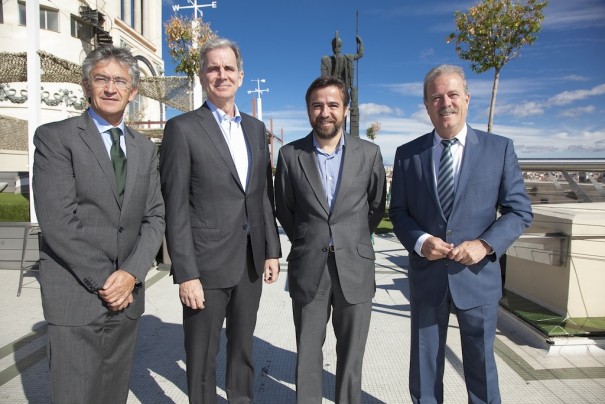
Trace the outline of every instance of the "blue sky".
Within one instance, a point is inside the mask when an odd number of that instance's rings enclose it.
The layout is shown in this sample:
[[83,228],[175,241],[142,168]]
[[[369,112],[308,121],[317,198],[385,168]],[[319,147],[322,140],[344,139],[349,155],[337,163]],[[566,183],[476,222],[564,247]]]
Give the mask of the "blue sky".
[[[355,53],[356,10],[359,12],[359,33],[366,51],[358,64],[360,116],[360,135],[365,138],[365,130],[372,122],[381,122],[382,129],[376,141],[381,148],[385,163],[392,163],[396,147],[433,129],[422,103],[422,83],[425,73],[436,65],[444,63],[459,64],[465,68],[471,97],[468,119],[469,125],[486,131],[494,70],[479,74],[472,72],[468,63],[460,60],[453,44],[446,44],[446,36],[455,30],[453,14],[455,10],[466,10],[477,2],[432,0],[425,2],[393,0],[327,0],[283,1],[217,0],[217,9],[204,8],[204,18],[219,35],[236,41],[241,47],[244,60],[244,84],[237,94],[236,103],[243,112],[251,113],[253,95],[246,92],[256,88],[256,79],[267,79],[260,87],[270,91],[262,94],[263,118],[268,128],[272,117],[274,132],[278,134],[283,129],[286,143],[305,136],[310,130],[305,108],[304,95],[308,86],[320,73],[320,57],[332,54],[331,41],[337,30],[343,42],[343,54]],[[501,72],[493,132],[513,138],[519,158],[558,157],[605,158],[605,0],[551,0],[546,9],[542,30],[533,46],[522,48],[520,57],[508,63]],[[173,16],[172,4],[188,6],[187,0],[163,0],[163,19]],[[164,45],[166,75],[174,75],[172,62]],[[179,11],[181,15],[192,17],[191,9]]]

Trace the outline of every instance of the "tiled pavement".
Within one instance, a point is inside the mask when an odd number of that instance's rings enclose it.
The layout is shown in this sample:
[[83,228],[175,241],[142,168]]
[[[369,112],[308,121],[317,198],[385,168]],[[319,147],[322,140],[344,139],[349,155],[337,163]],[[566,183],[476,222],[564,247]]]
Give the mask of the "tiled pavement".
[[[550,349],[527,328],[501,310],[496,349],[503,403],[599,403],[605,401],[605,351],[581,345],[572,349]],[[410,403],[407,385],[409,351],[409,312],[407,270],[407,253],[392,236],[375,237],[377,291],[373,303],[372,322],[365,356],[363,380],[363,403]],[[48,403],[48,374],[45,356],[45,331],[40,302],[39,287],[34,277],[27,277],[21,297],[16,297],[19,271],[0,269],[0,403]],[[152,269],[149,274],[146,312],[142,319],[128,403],[187,403],[180,306],[176,287],[165,270]],[[295,340],[285,273],[285,260],[281,260],[283,274],[277,283],[264,288],[255,336],[255,403],[295,403],[294,380]],[[456,319],[452,315],[446,356],[445,393],[446,403],[466,403],[467,399],[462,374],[461,354]],[[330,403],[334,401],[335,343],[333,334],[329,331],[324,350],[324,402]],[[224,384],[224,356],[219,356],[218,403],[225,403]],[[282,234],[284,256],[288,254],[289,244]]]

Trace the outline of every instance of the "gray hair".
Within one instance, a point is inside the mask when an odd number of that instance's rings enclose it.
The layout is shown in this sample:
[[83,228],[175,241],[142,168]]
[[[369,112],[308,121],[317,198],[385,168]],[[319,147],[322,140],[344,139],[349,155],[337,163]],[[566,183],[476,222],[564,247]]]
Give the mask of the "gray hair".
[[237,68],[240,72],[243,71],[243,61],[240,49],[238,45],[234,42],[228,39],[219,37],[215,37],[207,41],[200,49],[200,72],[202,72],[204,68],[204,63],[208,52],[220,48],[230,48],[234,53],[236,57]]
[[127,69],[132,81],[132,88],[138,88],[138,85],[140,77],[140,71],[137,60],[127,48],[116,47],[112,46],[103,46],[95,49],[87,55],[82,64],[82,80],[86,81],[90,79],[90,74],[97,64],[113,60],[117,62],[122,66]]
[[443,74],[456,74],[462,79],[464,88],[465,94],[468,94],[468,88],[466,79],[464,71],[461,67],[454,65],[443,64],[435,67],[429,71],[426,75],[424,80],[423,91],[423,95],[425,102],[427,99],[427,88],[430,83],[439,76]]

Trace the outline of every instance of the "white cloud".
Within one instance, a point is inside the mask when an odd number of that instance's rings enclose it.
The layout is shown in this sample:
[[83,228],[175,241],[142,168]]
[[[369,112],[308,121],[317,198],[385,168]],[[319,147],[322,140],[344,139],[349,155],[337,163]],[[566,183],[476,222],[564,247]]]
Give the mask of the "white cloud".
[[564,105],[580,100],[585,99],[589,97],[601,95],[605,94],[605,84],[601,84],[589,90],[581,90],[565,91],[558,94],[550,98],[547,102],[557,105]]
[[564,0],[551,0],[544,11],[545,17],[543,24],[544,29],[551,29],[559,30],[568,29],[575,29],[600,26],[604,26],[605,4],[600,0],[576,0],[572,1]]
[[392,114],[399,115],[404,114],[402,110],[398,108],[392,108],[388,106],[374,103],[363,103],[359,105],[360,114],[362,117],[369,116],[387,114]]
[[562,78],[563,80],[572,81],[586,81],[590,80],[586,77],[573,74],[571,75],[569,75]]
[[496,115],[510,115],[516,117],[525,117],[538,115],[542,115],[544,112],[543,103],[533,102],[526,102],[519,104],[510,104],[500,105],[496,104]]
[[560,116],[574,118],[583,115],[593,113],[596,109],[593,105],[589,105],[589,106],[573,108],[562,111],[559,115]]

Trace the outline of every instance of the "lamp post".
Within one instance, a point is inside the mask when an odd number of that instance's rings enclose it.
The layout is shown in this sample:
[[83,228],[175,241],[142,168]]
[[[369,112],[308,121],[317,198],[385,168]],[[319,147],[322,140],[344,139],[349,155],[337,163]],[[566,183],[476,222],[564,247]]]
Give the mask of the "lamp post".
[[257,83],[257,86],[255,90],[248,90],[248,94],[257,93],[257,100],[256,104],[257,108],[257,118],[261,121],[263,120],[262,113],[262,103],[261,94],[264,92],[269,92],[269,89],[260,89],[260,83],[264,83],[267,81],[264,79],[256,79],[254,80],[250,80]]

